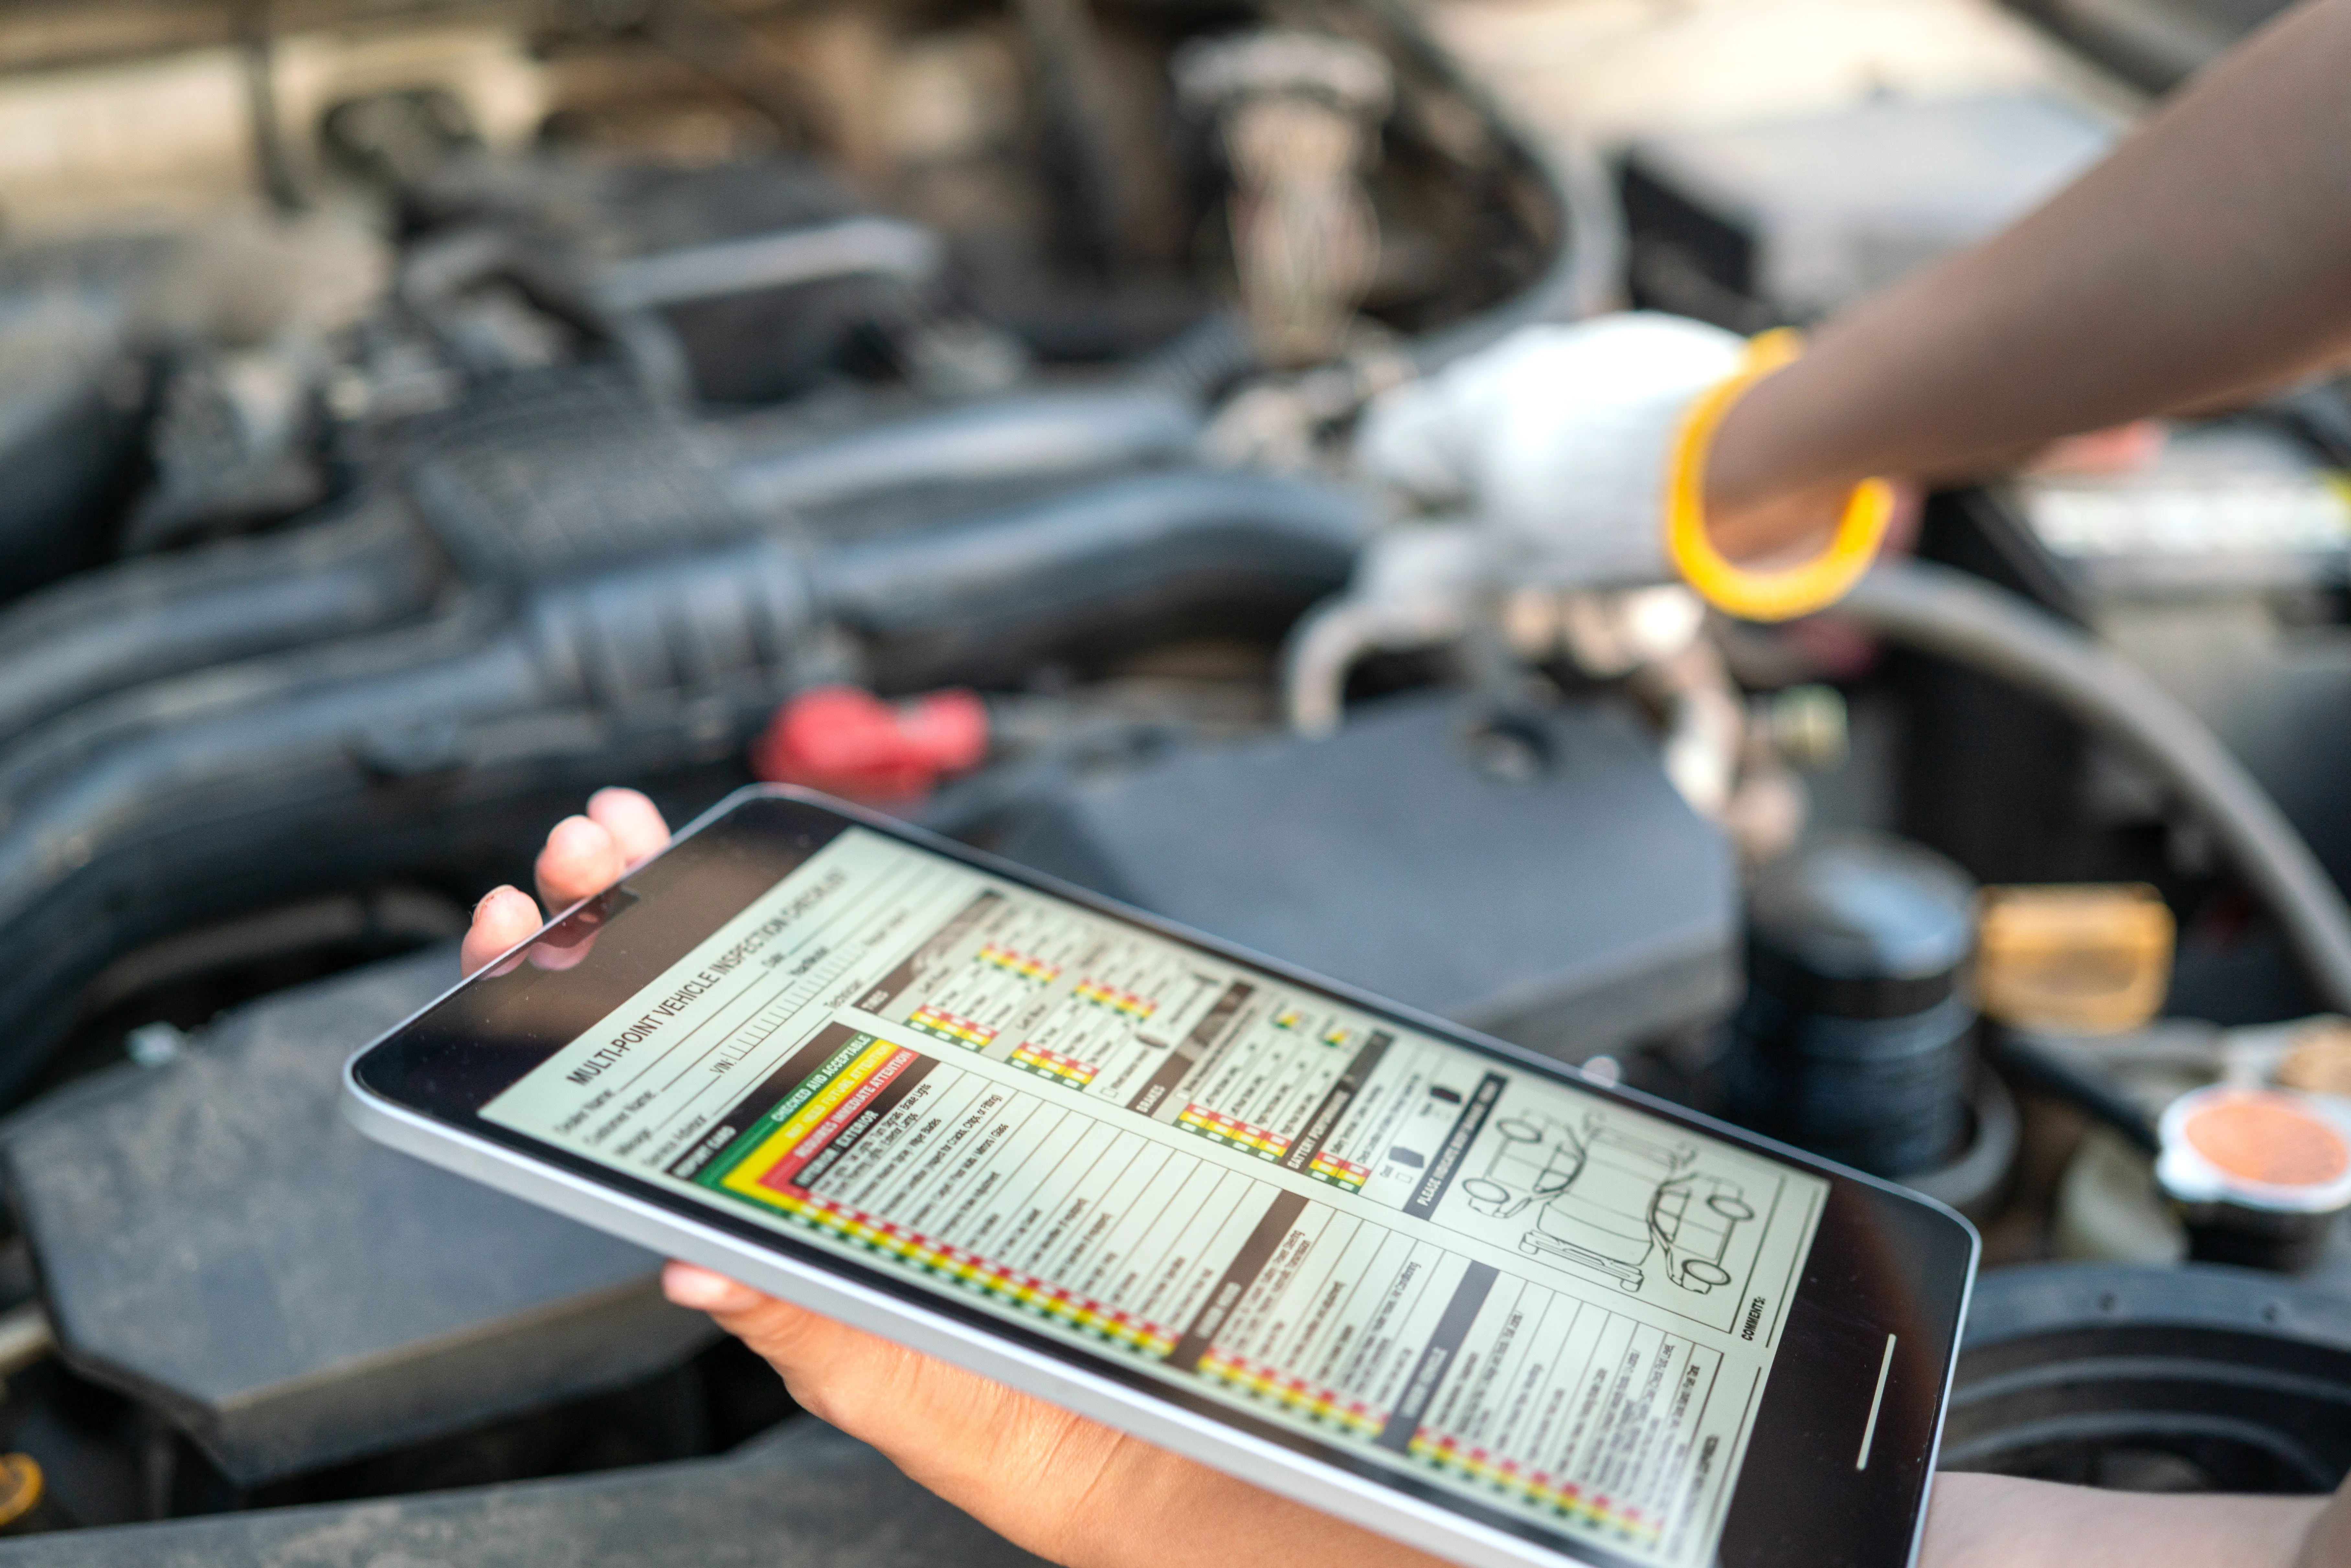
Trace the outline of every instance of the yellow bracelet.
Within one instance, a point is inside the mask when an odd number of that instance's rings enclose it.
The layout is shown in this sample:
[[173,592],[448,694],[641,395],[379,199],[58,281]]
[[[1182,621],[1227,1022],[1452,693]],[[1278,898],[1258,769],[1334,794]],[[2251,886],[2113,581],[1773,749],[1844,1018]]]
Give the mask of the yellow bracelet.
[[1852,493],[1830,543],[1819,555],[1790,568],[1752,571],[1724,558],[1708,537],[1704,499],[1706,463],[1719,423],[1733,403],[1755,382],[1794,360],[1802,350],[1798,333],[1782,329],[1752,340],[1740,371],[1698,397],[1684,414],[1673,443],[1666,492],[1666,542],[1668,558],[1693,589],[1715,608],[1740,619],[1762,622],[1787,620],[1823,609],[1843,596],[1868,568],[1886,533],[1894,504],[1893,488],[1881,479],[1864,480]]

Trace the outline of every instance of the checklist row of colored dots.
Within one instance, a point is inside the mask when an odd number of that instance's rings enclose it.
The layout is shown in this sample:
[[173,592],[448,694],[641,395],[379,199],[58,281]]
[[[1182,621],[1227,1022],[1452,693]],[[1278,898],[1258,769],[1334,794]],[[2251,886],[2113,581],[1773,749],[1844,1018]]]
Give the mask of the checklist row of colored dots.
[[1384,1415],[1368,1409],[1361,1400],[1350,1400],[1330,1389],[1315,1386],[1301,1376],[1285,1376],[1268,1365],[1252,1365],[1240,1356],[1213,1350],[1199,1362],[1200,1371],[1233,1389],[1276,1403],[1293,1412],[1364,1436],[1376,1436],[1384,1425]]
[[1104,1007],[1139,1022],[1155,1013],[1157,1003],[1108,984],[1089,978],[1079,982],[1074,993],[1080,998],[1094,1005]]
[[1463,1448],[1454,1437],[1422,1427],[1410,1443],[1410,1453],[1440,1468],[1497,1487],[1526,1500],[1593,1525],[1608,1528],[1642,1541],[1655,1541],[1662,1523],[1636,1507],[1614,1505],[1605,1494],[1593,1495],[1574,1482],[1554,1482],[1546,1472],[1527,1472],[1514,1460],[1496,1460],[1484,1448]]
[[935,1007],[927,1005],[914,1013],[908,1020],[909,1026],[936,1037],[978,1049],[985,1048],[997,1037],[998,1031]]
[[1011,1065],[1073,1086],[1081,1087],[1091,1082],[1100,1071],[1098,1065],[1053,1052],[1028,1041],[1017,1048],[1009,1060]]
[[1314,1178],[1354,1191],[1360,1191],[1371,1174],[1367,1166],[1344,1160],[1327,1151],[1320,1151],[1310,1165],[1308,1174]]
[[977,956],[982,961],[1021,978],[1042,984],[1049,983],[1059,977],[1061,972],[1061,967],[1006,946],[992,943],[982,946]]
[[1022,1273],[967,1249],[958,1249],[827,1199],[787,1192],[775,1198],[775,1205],[803,1223],[861,1246],[918,1265],[932,1273],[1083,1330],[1138,1353],[1163,1357],[1174,1349],[1177,1337],[1165,1327]]
[[1195,1103],[1187,1105],[1177,1118],[1177,1125],[1218,1142],[1250,1150],[1264,1158],[1278,1159],[1288,1150],[1290,1140],[1287,1137]]

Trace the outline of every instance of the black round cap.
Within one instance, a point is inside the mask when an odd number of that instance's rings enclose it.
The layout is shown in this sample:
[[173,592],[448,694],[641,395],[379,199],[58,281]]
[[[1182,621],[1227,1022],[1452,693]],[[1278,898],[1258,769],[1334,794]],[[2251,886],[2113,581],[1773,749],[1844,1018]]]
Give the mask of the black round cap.
[[1810,842],[1762,870],[1749,894],[1749,985],[1801,1011],[1861,1019],[1898,1017],[1923,1011],[1952,996],[1974,948],[1976,883],[1958,865],[1930,850],[1885,835],[1848,833]]

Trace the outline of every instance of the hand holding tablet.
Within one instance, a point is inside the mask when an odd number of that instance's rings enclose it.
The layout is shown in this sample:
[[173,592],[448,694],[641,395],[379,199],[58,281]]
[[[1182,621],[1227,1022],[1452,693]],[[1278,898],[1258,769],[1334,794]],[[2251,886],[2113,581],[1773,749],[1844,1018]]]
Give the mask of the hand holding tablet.
[[[1409,1545],[1468,1564],[1583,1562],[1670,1568],[1906,1561],[1915,1547],[1975,1245],[1965,1222],[1923,1199],[1203,937],[818,797],[754,789],[736,796],[648,860],[352,1060],[347,1106],[364,1131],[400,1148],[737,1278]],[[542,873],[572,858],[627,863],[620,839],[594,817],[562,827]]]
[[[803,1409],[884,1452],[904,1473],[1025,1548],[1057,1563],[1099,1568],[1225,1568],[1231,1541],[1244,1540],[1295,1562],[1338,1552],[1361,1568],[1427,1568],[1433,1560],[1415,1551],[955,1366],[767,1294],[708,1269],[673,1260],[664,1271],[664,1291],[676,1304],[705,1312],[772,1364]],[[559,911],[599,892],[667,845],[670,831],[654,805],[637,790],[608,788],[553,829],[535,871],[540,896]],[[518,888],[500,887],[480,900],[461,951],[461,971],[473,975],[539,932],[540,906]],[[1202,1519],[1219,1521],[1218,1531],[1201,1531]]]
[[[1225,1252],[1202,1249],[1229,1312],[1215,1313],[1215,1289],[1186,1302],[1177,1327],[1123,1343],[1100,1332],[1044,1343],[1059,1359],[1007,1362],[1007,1370],[1037,1386],[1194,1449],[1207,1465],[698,1268],[674,1265],[671,1292],[682,1303],[713,1310],[774,1364],[813,1412],[874,1443],[914,1477],[1029,1548],[1069,1563],[1228,1562],[1234,1552],[1344,1552],[1372,1563],[1426,1559],[1340,1516],[1408,1532],[1456,1561],[1901,1563],[1924,1472],[1915,1364],[1896,1377],[1896,1335],[1887,1333],[1876,1368],[1823,1367],[1866,1336],[1856,1322],[1885,1281],[1815,1291],[1823,1269],[1915,1272],[1921,1259],[1872,1256],[1887,1234],[1863,1237],[1856,1251],[1846,1197],[1803,1231],[1774,1227],[1752,1200],[1808,1190],[1800,1161],[1743,1164],[1743,1155],[1703,1123],[1678,1129],[1656,1116],[1663,1109],[1588,1103],[1605,1097],[1543,1083],[1550,1065],[1514,1061],[1499,1047],[1471,1093],[1440,1082],[1469,1065],[1479,1042],[1456,1045],[1376,1004],[1024,885],[1018,873],[938,854],[880,825],[768,797],[737,807],[737,818],[769,813],[766,832],[729,832],[723,814],[687,842],[703,845],[702,867],[682,881],[670,856],[551,930],[441,1042],[465,1038],[472,1082],[437,1102],[392,1071],[383,1081],[444,1123],[419,1151],[464,1169],[462,1147],[494,1127],[536,1164],[660,1174],[668,1190],[691,1189],[690,1205],[744,1211],[749,1235],[784,1233],[837,1244],[829,1257],[802,1243],[799,1269],[852,1275],[862,1261],[841,1240],[841,1214],[885,1228],[916,1186],[889,1175],[922,1148],[923,1126],[943,1140],[938,1112],[987,1092],[1061,1112],[1100,1144],[1093,1165],[1124,1160],[1131,1180],[1081,1199],[1095,1204],[1099,1234],[1122,1207],[1139,1214],[1140,1172],[1212,1142],[1224,1155],[1205,1163],[1225,1191],[1265,1190],[1233,1207]],[[1342,1275],[1381,1284],[1393,1307],[1422,1274],[1418,1315],[1391,1325],[1397,1366],[1384,1408],[1331,1432],[1327,1412],[1318,1423],[1266,1421],[1268,1372],[1312,1370],[1259,1362],[1245,1400],[1232,1387],[1232,1347],[1290,1354],[1304,1339],[1269,1333],[1268,1307],[1333,1298]],[[1928,1561],[1949,1567],[1991,1552],[2013,1565],[2118,1500],[1991,1478],[1946,1481]],[[1556,1482],[1531,1484],[1493,1461],[1546,1447],[1587,1473],[1607,1461],[1604,1447],[1583,1448],[1529,1423],[1529,1396],[1585,1388],[1615,1399],[1612,1473],[1636,1502],[1684,1495],[1680,1518],[1639,1531],[1621,1504],[1615,1514],[1559,1508]],[[1822,1436],[1844,1404],[1865,1416],[1862,1446],[1839,1467],[1896,1478],[1876,1495],[1909,1493],[1909,1509],[1873,1542],[1857,1538],[1849,1518],[1789,1533],[1789,1485],[1809,1467],[1819,1490]],[[639,796],[609,790],[551,836],[538,880],[550,899],[584,893],[659,847],[659,818]],[[1131,962],[1175,955],[1199,971],[1202,998],[1175,1009],[1190,1028],[1177,1040],[1140,1015],[1149,1001],[1164,1001],[1166,987],[1092,987],[1037,955],[1051,939],[1114,936]],[[1268,1100],[1267,1121],[1324,1156],[1295,1161],[1321,1185],[1262,1180],[1280,1133],[1221,1113],[1212,1103],[1237,1092],[1234,1075],[1213,1084],[1178,1045],[1253,1052],[1296,1081]],[[1022,1318],[906,1292],[856,1317],[919,1342],[915,1313],[960,1311],[967,1337],[938,1342],[958,1360],[986,1364]],[[485,900],[467,946],[469,967],[536,931],[536,909],[511,889]],[[690,1066],[687,1036],[739,1045],[764,1028],[778,1041],[739,1060],[768,1071],[697,1080],[669,1069]],[[1352,1223],[1361,1234],[1384,1222],[1424,1260],[1388,1270],[1338,1265],[1376,1250],[1327,1246]],[[1710,1431],[1693,1391],[1771,1374],[1770,1396],[1744,1422],[1716,1418]],[[1811,1307],[1750,1289],[1777,1256],[1804,1252]],[[1700,1541],[1708,1475],[1693,1455],[1753,1436],[1716,1487],[1715,1542]],[[1388,1041],[1289,1049],[1306,1005],[1336,1040],[1351,1021]],[[1565,1375],[1576,1348],[1572,1319],[1613,1326],[1580,1384]],[[1081,1036],[1088,1045],[1071,1055],[1038,1047],[1034,1040],[998,1043],[1007,1005],[1033,997],[1040,1005],[1015,1009],[1022,1030],[1066,1045]],[[1312,1497],[1318,1510],[1232,1478],[1213,1464],[1256,1477],[1248,1446],[1270,1437],[1268,1484]],[[764,1274],[789,1244],[770,1241],[729,1270],[807,1294],[794,1273]],[[465,988],[427,1012],[378,1050],[413,1055]],[[1167,1081],[1186,1103],[1094,1088],[1086,1073]],[[1331,1110],[1351,1093],[1381,1119],[1374,1159],[1360,1128]],[[1735,1334],[1785,1331],[1790,1355],[1739,1354]],[[1027,1286],[1066,1283],[1076,1245],[1019,1253],[1057,1260]],[[798,842],[778,860],[778,812],[796,813]],[[528,1193],[625,1233],[615,1215]],[[1421,1077],[1379,1070],[1397,1040]],[[709,995],[718,1008],[681,1032],[672,1024]],[[1105,1391],[1087,1375],[1112,1363],[1129,1385]],[[484,1077],[483,1041],[500,1041],[506,1060]],[[815,956],[862,945],[856,962],[827,965]],[[1484,1436],[1487,1453],[1461,1453],[1461,1428]],[[902,1241],[862,1245],[903,1265]],[[1101,1016],[1102,1027],[1071,1035],[1070,1019]],[[2039,1542],[2018,1532],[2038,1520],[2056,1531]],[[507,1169],[474,1173],[528,1192]],[[999,1057],[1028,1078],[980,1069]],[[1194,1418],[1169,1427],[1159,1403]],[[690,1090],[716,1085],[695,1113]],[[792,977],[816,974],[822,998]]]

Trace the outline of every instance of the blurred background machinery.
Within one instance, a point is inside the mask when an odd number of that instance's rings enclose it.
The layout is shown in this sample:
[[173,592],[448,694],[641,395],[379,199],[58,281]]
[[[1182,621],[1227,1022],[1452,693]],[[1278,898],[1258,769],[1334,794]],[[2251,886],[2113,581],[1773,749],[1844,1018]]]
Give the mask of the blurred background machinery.
[[2194,423],[2120,433],[1997,484],[1929,497],[1896,561],[1836,613],[1769,632],[1711,619],[1686,594],[1511,594],[1462,577],[1461,519],[1405,517],[1347,471],[1348,424],[1367,397],[1520,324],[1637,302],[1746,329],[1808,322],[2001,226],[2096,157],[2159,90],[2260,18],[2198,0],[1825,0],[822,3],[749,0],[168,6],[88,1],[0,16],[0,1563],[478,1562],[1015,1562],[1019,1555],[795,1410],[767,1369],[658,1298],[652,1258],[364,1145],[329,1113],[343,1054],[442,987],[472,898],[526,873],[544,827],[601,783],[640,784],[680,819],[753,777],[807,782],[1919,1186],[1984,1224],[1988,1254],[1947,1461],[2137,1489],[2308,1490],[2345,1470],[2346,1200],[2321,1160],[2288,1192],[2210,1149],[2341,1136],[2351,1079],[2351,843],[2329,790],[2344,773],[2351,415],[2324,382]]

